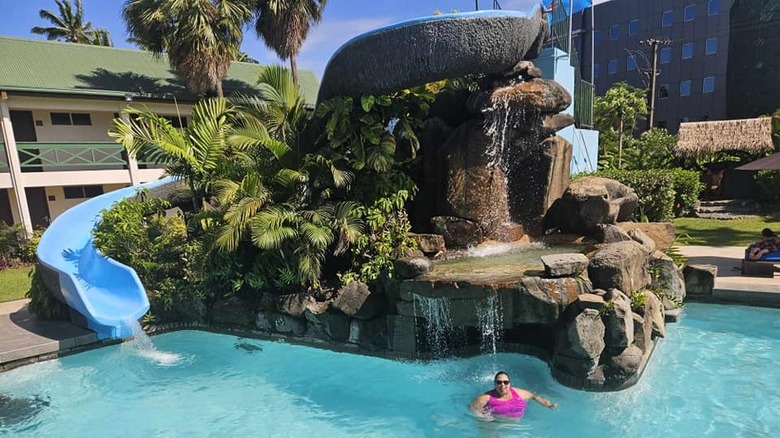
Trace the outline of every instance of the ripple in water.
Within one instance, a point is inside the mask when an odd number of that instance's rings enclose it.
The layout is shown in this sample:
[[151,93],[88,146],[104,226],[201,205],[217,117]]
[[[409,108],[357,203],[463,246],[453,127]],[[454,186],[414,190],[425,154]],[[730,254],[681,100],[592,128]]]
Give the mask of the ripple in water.
[[149,360],[160,366],[175,366],[181,363],[184,359],[183,355],[160,351],[155,347],[149,336],[145,333],[143,329],[137,321],[134,320],[127,323],[133,328],[133,339],[123,344],[123,347],[131,351],[139,356]]

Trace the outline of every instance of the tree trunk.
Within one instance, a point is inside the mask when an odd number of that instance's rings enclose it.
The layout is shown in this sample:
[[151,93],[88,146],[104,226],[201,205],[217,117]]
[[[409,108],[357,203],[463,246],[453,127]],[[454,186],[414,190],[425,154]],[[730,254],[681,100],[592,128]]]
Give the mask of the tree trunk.
[[298,73],[296,57],[294,55],[290,57],[290,59],[291,71],[294,84],[299,85],[298,77]]
[[224,97],[224,95],[222,85],[222,80],[220,80],[216,82],[214,91],[216,95],[216,97]]

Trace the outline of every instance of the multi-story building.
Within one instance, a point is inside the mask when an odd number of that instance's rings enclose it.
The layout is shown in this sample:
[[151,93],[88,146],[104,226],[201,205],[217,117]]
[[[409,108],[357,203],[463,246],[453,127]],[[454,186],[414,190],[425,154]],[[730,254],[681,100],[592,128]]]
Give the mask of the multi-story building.
[[[603,95],[612,84],[622,81],[649,91],[653,67],[653,52],[651,40],[657,42],[656,84],[654,125],[676,133],[680,123],[686,121],[720,120],[728,118],[727,83],[731,42],[731,22],[730,13],[737,0],[610,0],[576,14],[573,20],[573,45],[579,53],[582,77],[593,81],[598,95]],[[779,0],[750,0],[755,2]]]
[[[192,104],[197,100],[170,70],[167,59],[141,51],[37,40],[0,37],[0,162],[0,221],[7,223],[22,223],[28,231],[46,225],[66,209],[86,199],[115,189],[157,179],[163,170],[128,156],[121,146],[106,134],[113,120],[128,105],[146,107],[170,119],[175,127],[186,127]],[[225,93],[260,94],[255,84],[262,65],[234,62],[223,82]],[[312,71],[301,71],[300,82],[308,104],[314,104],[318,86]]]

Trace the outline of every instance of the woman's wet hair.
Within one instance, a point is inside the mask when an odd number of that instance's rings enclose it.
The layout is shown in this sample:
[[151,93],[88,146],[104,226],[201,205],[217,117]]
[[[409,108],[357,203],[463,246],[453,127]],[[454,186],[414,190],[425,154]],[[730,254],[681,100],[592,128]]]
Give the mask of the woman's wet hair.
[[772,231],[772,230],[768,228],[764,228],[761,233],[763,237],[777,237],[776,233]]
[[494,377],[494,382],[497,380],[500,375],[504,375],[509,379],[510,377],[507,372],[501,371],[498,371]]

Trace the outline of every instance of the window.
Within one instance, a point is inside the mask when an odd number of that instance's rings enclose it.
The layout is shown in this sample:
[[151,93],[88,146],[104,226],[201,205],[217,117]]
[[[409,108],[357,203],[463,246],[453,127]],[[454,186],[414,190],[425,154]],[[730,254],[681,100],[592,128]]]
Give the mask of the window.
[[717,51],[717,37],[712,37],[714,38],[709,38],[706,40],[705,47],[705,54],[708,55],[715,54]]
[[599,63],[595,63],[593,67],[593,75],[594,77],[598,77],[600,72],[600,67]]
[[617,40],[619,36],[619,25],[612,25],[610,28],[610,40]]
[[51,121],[51,125],[78,126],[91,126],[91,118],[90,114],[86,113],[55,113],[50,113]]
[[672,26],[673,18],[673,12],[674,11],[671,10],[663,12],[662,19],[662,27],[668,27]]
[[720,1],[718,0],[709,0],[708,5],[708,15],[715,15],[719,13],[720,7]]
[[690,80],[680,81],[680,94],[679,94],[681,97],[690,96],[691,90],[691,82]]
[[79,199],[90,198],[98,196],[104,194],[102,185],[89,185],[87,186],[69,186],[63,187],[65,199]]
[[691,59],[693,56],[694,47],[693,43],[687,43],[682,46],[682,59]]
[[626,61],[626,67],[627,71],[629,71],[636,70],[637,66],[636,59],[635,55],[629,55]]
[[703,80],[702,92],[705,94],[709,93],[713,93],[715,88],[715,78],[712,76],[708,76],[710,77],[705,77]]
[[599,30],[595,30],[593,37],[594,39],[594,44],[600,44],[601,40],[601,31]]
[[639,24],[639,20],[634,19],[636,20],[631,20],[628,25],[628,34],[631,35],[637,35],[638,31]]
[[617,60],[615,59],[611,60],[610,60],[608,64],[608,72],[611,76],[612,75],[617,73]]
[[659,86],[658,94],[658,98],[661,99],[665,99],[669,97],[669,84],[663,84]]
[[695,19],[696,13],[696,6],[697,5],[693,4],[691,5],[687,5],[684,10],[684,21],[687,22],[692,21]]
[[659,120],[655,122],[655,126],[656,128],[667,129],[667,123],[668,122]]
[[668,47],[660,50],[660,63],[662,64],[666,64],[670,62],[671,62],[672,53],[672,49]]

